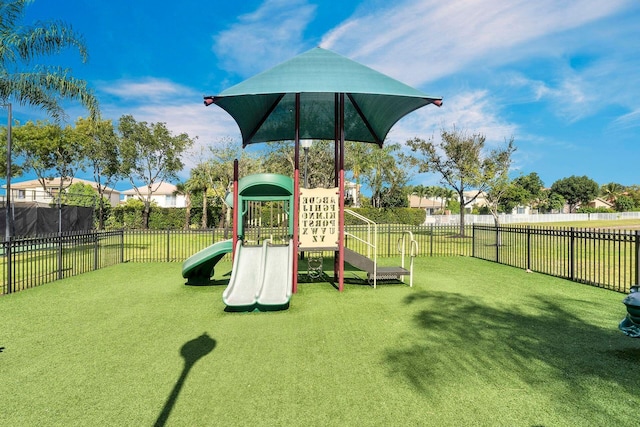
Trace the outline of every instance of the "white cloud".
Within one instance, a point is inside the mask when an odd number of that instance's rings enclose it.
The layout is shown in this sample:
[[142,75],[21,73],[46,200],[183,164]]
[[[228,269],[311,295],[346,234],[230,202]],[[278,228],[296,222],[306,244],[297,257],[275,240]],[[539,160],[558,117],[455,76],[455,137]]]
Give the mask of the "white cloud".
[[197,95],[193,90],[165,79],[149,77],[135,80],[119,80],[114,82],[102,83],[98,85],[100,92],[117,97],[122,101],[145,102],[158,102],[172,99],[177,97],[181,98],[188,97],[192,97]]
[[[186,133],[196,141],[191,151],[198,152],[219,140],[226,139],[241,141],[240,133],[236,123],[225,111],[214,105],[205,107],[202,101],[202,95],[190,88],[179,85],[167,80],[148,78],[143,78],[138,80],[122,80],[100,86],[100,92],[110,95],[110,99],[101,105],[103,116],[111,118],[116,122],[123,114],[131,115],[138,121],[144,121],[150,123],[163,122],[174,135]],[[183,160],[188,170],[200,161],[188,154]],[[186,171],[182,175],[189,175]]]
[[515,124],[507,122],[501,118],[499,109],[490,93],[483,90],[479,90],[461,93],[446,100],[445,104],[440,108],[428,106],[414,112],[402,119],[390,132],[388,139],[395,142],[403,142],[414,137],[425,139],[433,137],[438,141],[440,132],[443,128],[449,129],[453,126],[460,130],[475,133],[480,133],[486,136],[488,147],[500,145],[513,136],[517,136],[518,128]]
[[563,32],[616,13],[634,2],[623,0],[603,2],[599,0],[587,0],[567,2],[552,0],[531,1],[527,0],[454,0],[450,1],[427,0],[419,2],[408,1],[395,3],[386,10],[377,11],[344,22],[326,35],[321,45],[326,48],[333,49],[394,77],[413,85],[419,85],[466,69],[471,66],[499,65],[530,56],[532,51],[558,50],[554,44],[541,43],[545,37]]
[[612,122],[612,127],[618,129],[626,129],[640,127],[640,109],[636,109],[615,119],[613,123]]
[[316,6],[310,4],[305,0],[266,0],[255,12],[240,16],[237,22],[233,24],[227,29],[214,36],[213,50],[220,62],[220,67],[246,77],[268,68],[290,58],[304,47],[303,38],[303,33],[307,25],[314,17]]

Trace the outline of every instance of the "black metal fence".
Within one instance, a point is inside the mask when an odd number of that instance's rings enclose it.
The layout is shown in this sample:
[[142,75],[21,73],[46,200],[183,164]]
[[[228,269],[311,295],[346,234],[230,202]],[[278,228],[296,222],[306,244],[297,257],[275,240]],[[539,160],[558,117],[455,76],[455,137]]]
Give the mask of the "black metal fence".
[[[419,252],[418,256],[472,256],[472,226],[465,226],[465,237],[460,237],[460,229],[458,225],[452,224],[436,224],[416,226],[411,226],[399,224],[383,224],[377,226],[377,254],[381,257],[398,256],[398,241],[406,231],[412,232],[414,239],[418,242]],[[346,232],[364,239],[367,232],[367,225],[347,225]],[[346,238],[346,246],[360,253],[366,253],[366,247],[364,243],[355,239]]]
[[[378,225],[377,253],[379,257],[397,256],[398,241],[406,231],[411,231],[419,247],[418,256],[470,256],[626,293],[638,280],[640,256],[640,231],[617,231],[565,228],[547,228],[527,226],[505,226],[475,225],[465,227],[465,237],[459,237],[459,226],[435,224],[422,226]],[[0,272],[0,294],[10,293],[123,262],[181,262],[198,251],[212,244],[231,237],[231,230],[219,229],[201,230],[137,230],[97,231],[86,233],[70,233],[35,238],[15,239],[1,243]],[[346,246],[363,254],[368,250],[357,238],[347,238]],[[366,233],[366,226],[347,226],[348,233],[360,237]]]
[[124,232],[120,231],[113,231],[82,233],[67,233],[33,238],[13,239],[1,243],[2,257],[0,264],[0,271],[2,278],[0,289],[0,294],[10,293],[34,287],[56,280],[76,275],[123,262],[123,240]]
[[638,283],[640,271],[640,231],[563,228],[548,228],[528,226],[502,226],[474,225],[473,230],[473,256],[478,258],[567,279],[621,292],[628,292],[631,286]]

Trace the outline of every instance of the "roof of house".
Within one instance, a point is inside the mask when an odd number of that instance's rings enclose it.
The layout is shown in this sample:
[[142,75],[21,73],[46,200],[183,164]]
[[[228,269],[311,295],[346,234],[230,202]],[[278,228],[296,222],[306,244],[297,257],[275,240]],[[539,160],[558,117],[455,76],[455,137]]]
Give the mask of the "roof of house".
[[[11,181],[11,189],[39,189],[43,187],[38,179],[32,179],[34,180],[20,181],[19,182]],[[62,180],[62,186],[66,187],[79,182],[88,185],[97,190],[98,183],[80,178],[66,179],[66,178]],[[56,178],[45,179],[46,186],[58,188],[61,186],[61,177],[54,177]],[[119,191],[109,187],[104,187],[105,191],[112,193],[120,193]]]
[[598,197],[587,204],[594,207],[603,207],[612,208],[616,205],[613,203],[607,200]]
[[[174,195],[177,191],[177,186],[173,184],[165,182],[160,182],[152,186],[151,193],[153,195]],[[125,195],[129,195],[133,196],[138,194],[134,188],[133,188],[120,192]],[[137,189],[144,195],[149,195],[149,188],[146,186],[142,186]]]
[[438,209],[443,207],[441,201],[436,201],[429,198],[423,197],[421,198],[413,194],[409,196],[409,206],[412,208],[432,208],[432,209],[436,208]]

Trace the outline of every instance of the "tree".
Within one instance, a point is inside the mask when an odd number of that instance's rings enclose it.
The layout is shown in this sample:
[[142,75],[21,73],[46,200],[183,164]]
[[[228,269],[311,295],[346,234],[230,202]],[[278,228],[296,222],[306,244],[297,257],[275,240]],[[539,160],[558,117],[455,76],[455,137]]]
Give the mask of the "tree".
[[207,207],[207,191],[209,187],[209,181],[208,163],[200,163],[190,171],[190,177],[185,186],[187,188],[193,193],[201,193],[202,197],[202,209],[201,228],[206,229],[208,226]]
[[566,202],[563,196],[550,190],[542,190],[540,196],[538,203],[538,207],[541,212],[551,213],[552,212],[561,212]]
[[613,203],[616,201],[618,197],[624,194],[625,188],[622,184],[611,182],[603,185],[600,189],[600,195],[610,202]]
[[[366,143],[351,141],[345,141],[345,169],[351,171],[351,173],[358,189],[361,189],[361,180],[363,172],[369,170],[372,166],[371,162],[373,157],[372,153],[377,147]],[[354,203],[355,207],[361,207],[361,201],[357,199]],[[362,197],[359,190],[358,192],[360,198]]]
[[[173,180],[177,178],[177,173],[183,169],[182,154],[193,145],[194,140],[184,133],[174,136],[164,123],[160,122],[156,123],[138,122],[130,115],[120,117],[118,128],[120,132],[120,137],[118,141],[121,164],[120,172],[123,176],[127,176],[139,199],[143,201],[144,205],[142,224],[144,228],[148,228],[152,194],[156,192],[162,182]],[[139,182],[144,184],[138,187]]]
[[582,204],[586,205],[596,197],[599,195],[599,185],[594,181],[586,176],[569,176],[571,177],[561,179],[553,183],[551,187],[551,191],[560,195],[564,198],[569,206],[570,212],[574,212],[578,204]]
[[61,193],[60,201],[62,205],[89,207],[94,207],[97,195],[96,192],[92,186],[81,182],[77,182],[70,185],[66,190]]
[[98,229],[102,230],[104,226],[105,197],[110,195],[109,189],[120,178],[117,138],[113,124],[110,120],[97,120],[90,118],[77,118],[73,132],[73,137],[80,147],[80,153],[92,172],[99,198],[98,209]]
[[506,189],[499,203],[499,207],[502,212],[511,213],[514,208],[524,205],[529,205],[534,208],[538,208],[542,194],[543,183],[537,173],[533,172],[527,175],[521,175],[514,179]]
[[[334,165],[335,151],[335,146],[333,141],[321,140],[314,140],[305,159],[302,148],[300,151],[300,159],[301,181],[305,180],[302,171],[306,170],[308,174],[307,179],[310,188],[330,188],[335,186],[335,169]],[[267,143],[262,153],[265,159],[264,164],[264,170],[274,173],[278,173],[292,177],[295,164],[294,154],[294,142],[290,141],[279,141]],[[305,161],[309,163],[305,169]]]
[[499,202],[499,208],[501,212],[509,213],[513,211],[515,207],[530,203],[530,195],[524,188],[517,184],[514,179],[507,187],[504,192],[502,197]]
[[191,213],[192,193],[192,189],[188,181],[186,182],[180,182],[176,184],[176,190],[173,195],[175,196],[179,194],[185,194],[185,216],[183,228],[184,230],[188,230],[190,227]]
[[422,207],[421,206],[422,199],[426,197],[430,197],[432,196],[431,191],[431,187],[429,187],[422,185],[415,185],[411,190],[411,194],[417,196],[418,198],[419,203],[418,208]]
[[60,190],[64,190],[66,184],[71,185],[76,172],[82,167],[81,162],[83,158],[81,149],[71,127],[61,128],[59,124],[43,121],[34,122],[29,121],[23,125],[15,127],[12,131],[15,151],[23,161],[21,168],[26,171],[30,171],[35,174],[43,189],[47,191],[48,184],[53,177],[61,177]]
[[30,0],[8,0],[0,3],[0,73],[0,102],[6,103],[12,100],[20,104],[41,107],[55,119],[63,118],[64,114],[60,99],[78,100],[87,108],[92,116],[98,116],[98,103],[92,91],[88,89],[85,81],[73,77],[70,69],[43,64],[41,58],[57,54],[66,49],[71,48],[77,50],[83,63],[87,61],[88,54],[82,37],[67,24],[57,21],[38,22],[33,25],[22,25],[22,20]]
[[[499,219],[498,212],[502,198],[505,196],[511,186],[511,181],[508,174],[511,164],[511,157],[516,149],[513,138],[507,144],[505,148],[492,150],[490,154],[483,162],[482,169],[484,172],[483,180],[487,189],[485,193],[488,208],[493,217],[496,227],[499,226]],[[496,244],[501,245],[500,240]]]
[[[372,192],[372,206],[377,208],[386,207],[392,207],[396,206],[401,207],[407,205],[407,195],[404,189],[409,179],[408,170],[398,166],[398,156],[401,148],[399,144],[386,144],[383,148],[372,147],[366,163],[370,166],[368,169],[363,171],[362,175]],[[393,198],[383,202],[383,197],[393,195]],[[404,197],[399,197],[400,193],[404,193]]]
[[[408,157],[412,164],[418,167],[418,173],[434,172],[439,174],[444,185],[455,190],[460,202],[460,224],[459,233],[462,238],[465,234],[464,219],[465,207],[470,204],[483,192],[487,190],[488,186],[487,178],[493,174],[487,169],[497,162],[496,156],[500,156],[508,147],[502,150],[494,150],[488,158],[484,159],[482,153],[486,138],[483,134],[475,133],[470,135],[455,128],[450,131],[443,129],[441,133],[441,143],[435,143],[432,139],[428,141],[418,138],[407,141],[409,147],[414,154]],[[464,197],[465,191],[474,189],[475,194],[468,198]]]
[[615,200],[615,210],[619,212],[625,212],[632,211],[635,207],[634,201],[631,197],[624,195],[619,195]]
[[526,197],[521,202],[522,205],[527,203],[532,205],[532,207],[537,207],[538,200],[540,199],[542,190],[544,186],[544,183],[536,172],[532,172],[527,175],[523,175],[518,177],[514,180],[514,184],[525,191]]

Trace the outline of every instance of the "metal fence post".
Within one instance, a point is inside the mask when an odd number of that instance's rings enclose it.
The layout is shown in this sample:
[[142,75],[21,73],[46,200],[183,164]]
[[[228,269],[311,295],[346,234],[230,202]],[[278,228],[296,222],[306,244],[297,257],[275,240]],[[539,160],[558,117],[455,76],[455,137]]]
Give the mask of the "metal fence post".
[[120,263],[124,263],[124,229],[120,229]]
[[59,231],[57,236],[58,240],[58,257],[57,255],[58,261],[58,279],[62,279],[63,277],[63,241],[61,232]]
[[574,281],[575,275],[575,228],[571,226],[570,231],[570,235],[569,258],[569,270],[570,268],[569,274],[570,280]]
[[99,250],[98,239],[99,239],[97,230],[93,233],[94,245],[94,270],[97,270],[99,267]]
[[499,251],[500,243],[499,245],[500,239],[499,232],[499,226],[497,225],[495,225],[495,242],[496,250],[495,255],[496,261],[494,262],[498,263],[500,262]]
[[12,293],[13,272],[12,249],[12,239],[9,235],[5,242],[5,256],[7,261],[6,264],[7,289],[7,294]]
[[634,262],[635,270],[635,285],[640,285],[640,230],[635,230],[635,264]]
[[166,255],[166,261],[169,262],[170,262],[170,230],[171,229],[167,228],[167,245],[166,250],[167,248]]
[[472,258],[475,258],[475,246],[476,240],[475,242],[476,234],[476,226],[474,222],[472,225]]
[[527,260],[526,264],[527,266],[527,270],[530,271],[531,269],[531,226],[529,225],[528,224],[526,228],[527,232]]
[[433,256],[433,252],[434,234],[434,225],[433,222],[430,226],[431,230],[430,237],[430,256]]

